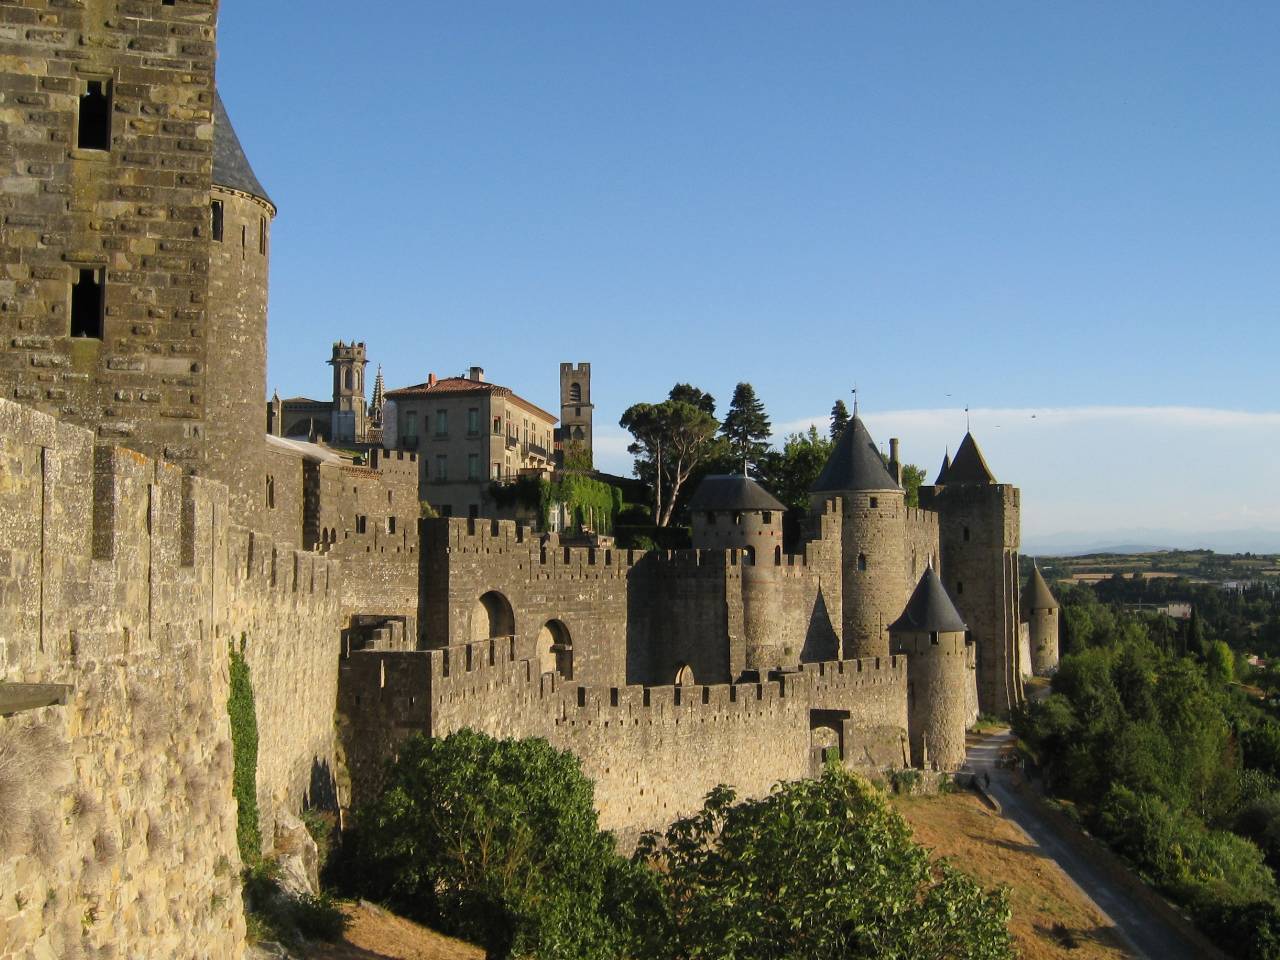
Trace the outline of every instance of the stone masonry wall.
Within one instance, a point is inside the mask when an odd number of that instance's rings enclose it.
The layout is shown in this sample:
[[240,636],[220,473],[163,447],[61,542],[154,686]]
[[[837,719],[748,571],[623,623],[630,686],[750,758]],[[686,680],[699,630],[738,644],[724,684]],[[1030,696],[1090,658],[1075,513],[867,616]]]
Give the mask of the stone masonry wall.
[[228,721],[226,647],[214,628],[213,514],[225,510],[225,491],[181,476],[180,471],[123,449],[93,448],[91,433],[0,400],[0,680],[73,684],[71,703],[0,720],[0,777],[6,798],[0,855],[0,956],[7,960],[74,956],[82,947],[123,949],[136,956],[238,958],[243,938]]
[[[6,830],[0,830],[0,887],[7,892],[0,906],[0,958],[70,956],[79,945],[127,947],[134,956],[239,957],[242,935],[228,715],[228,642],[245,636],[261,731],[258,778],[265,836],[269,842],[274,809],[298,806],[332,766],[339,569],[331,562],[230,524],[226,489],[129,450],[94,445],[91,432],[0,400],[0,678],[10,682],[71,683],[72,703],[0,720],[0,753],[36,765],[6,809]],[[0,780],[15,768],[0,763]]]
[[260,528],[265,507],[265,484],[263,454],[263,410],[266,397],[266,343],[269,263],[267,239],[274,210],[267,203],[230,190],[214,187],[212,197],[223,205],[223,240],[210,243],[211,263],[209,278],[207,376],[208,421],[204,427],[211,454],[206,465],[206,474],[226,486],[239,524]]
[[568,683],[552,674],[539,674],[535,661],[520,658],[514,643],[508,639],[482,641],[435,650],[410,652],[357,651],[342,659],[339,704],[356,805],[371,794],[382,766],[402,738],[417,732],[440,736],[467,727],[499,737],[541,736],[582,758],[584,772],[594,781],[602,826],[628,837],[643,829],[660,827],[699,807],[706,792],[725,782],[747,795],[761,796],[777,781],[808,776],[811,711],[822,708],[840,712],[868,740],[892,729],[895,743],[906,738],[906,662],[901,658],[812,665],[799,674],[782,674],[770,682],[711,686],[605,687]]
[[[96,429],[99,436],[198,468],[205,455],[209,202],[217,0],[183,0],[175,5],[124,0],[26,0],[0,5],[0,209],[4,228],[0,245],[0,378],[9,397]],[[81,150],[75,142],[80,98],[90,81],[107,81],[110,91],[109,150]],[[83,270],[95,271],[103,282],[102,337],[71,337],[71,286]]]

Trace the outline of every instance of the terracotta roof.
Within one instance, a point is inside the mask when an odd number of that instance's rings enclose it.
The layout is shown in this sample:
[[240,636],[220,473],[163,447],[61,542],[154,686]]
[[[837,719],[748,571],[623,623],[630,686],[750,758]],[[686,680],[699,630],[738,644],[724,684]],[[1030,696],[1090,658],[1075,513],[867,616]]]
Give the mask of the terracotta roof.
[[828,460],[817,480],[810,489],[813,493],[830,492],[901,489],[890,474],[873,440],[859,417],[855,414],[838,439]]
[[902,614],[888,629],[890,633],[912,632],[919,633],[964,632],[967,628],[935,571],[929,566],[916,587]]
[[274,206],[268,195],[256,176],[247,158],[219,94],[215,92],[214,117],[214,141],[212,183],[216,186],[224,187],[257,197]]
[[461,395],[491,395],[503,397],[517,406],[544,418],[554,424],[559,421],[557,417],[515,394],[510,388],[487,382],[474,380],[460,376],[442,378],[385,392],[386,399],[397,399],[403,397],[430,396],[446,394]]
[[738,474],[709,475],[703,479],[689,502],[690,509],[697,511],[785,511],[785,507],[752,478]]
[[971,432],[966,434],[946,474],[946,483],[996,484],[996,481]]
[[1022,608],[1024,613],[1028,613],[1034,610],[1056,610],[1060,608],[1060,603],[1055,599],[1037,566],[1033,564],[1033,571],[1024,589],[1022,597]]
[[329,448],[301,439],[279,437],[268,434],[266,437],[267,445],[281,451],[289,453],[317,462],[341,465],[345,464],[349,466],[350,462]]

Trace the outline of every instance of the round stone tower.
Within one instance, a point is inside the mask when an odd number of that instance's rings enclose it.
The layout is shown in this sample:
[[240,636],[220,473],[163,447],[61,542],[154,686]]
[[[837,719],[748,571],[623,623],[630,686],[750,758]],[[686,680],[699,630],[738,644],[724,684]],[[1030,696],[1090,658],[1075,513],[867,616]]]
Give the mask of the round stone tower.
[[1037,565],[1033,565],[1033,569],[1022,596],[1021,608],[1024,621],[1028,623],[1029,631],[1032,673],[1037,676],[1050,676],[1057,670],[1059,659],[1059,604],[1049,589]]
[[741,566],[744,631],[744,669],[765,675],[771,669],[799,667],[800,649],[787,647],[782,641],[780,598],[782,519],[785,507],[751,478],[741,475],[711,475],[704,479],[690,500],[693,546],[698,549],[730,549],[743,551]]
[[813,514],[820,514],[825,501],[839,496],[842,500],[842,631],[843,655],[847,659],[888,655],[889,649],[888,625],[904,608],[907,586],[904,579],[906,526],[904,492],[891,475],[866,428],[856,413],[837,441],[831,455],[810,492]]
[[889,627],[894,653],[907,656],[908,696],[908,730],[913,764],[918,767],[947,771],[958,769],[965,761],[965,736],[970,705],[976,700],[976,675],[972,668],[972,657],[966,639],[966,626],[933,568],[929,567],[916,587],[901,616]]
[[207,474],[228,486],[233,522],[253,524],[265,501],[264,438],[266,431],[266,349],[270,226],[277,210],[252,170],[220,97],[215,94],[213,175],[210,202],[211,257],[208,314],[209,322],[207,360]]

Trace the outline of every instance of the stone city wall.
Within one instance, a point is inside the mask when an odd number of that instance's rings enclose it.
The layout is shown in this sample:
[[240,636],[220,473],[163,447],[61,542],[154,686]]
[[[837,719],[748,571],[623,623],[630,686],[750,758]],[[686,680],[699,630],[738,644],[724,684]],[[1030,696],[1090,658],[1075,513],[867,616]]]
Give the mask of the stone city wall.
[[535,661],[521,658],[510,638],[415,652],[357,651],[342,659],[339,710],[353,786],[351,801],[357,806],[376,792],[384,762],[394,756],[397,743],[414,732],[440,736],[468,727],[498,737],[541,736],[581,758],[584,771],[594,782],[602,826],[628,837],[643,829],[658,828],[698,808],[707,791],[723,782],[747,795],[761,796],[776,782],[809,774],[811,711],[831,710],[847,723],[849,749],[860,767],[901,766],[906,734],[906,662],[902,657],[808,665],[802,673],[780,674],[764,683],[646,687],[605,687],[568,682],[552,673],[539,674]]
[[124,945],[140,956],[238,957],[243,937],[228,720],[228,643],[243,639],[254,685],[260,732],[258,782],[265,841],[271,842],[273,811],[315,797],[333,763],[333,723],[338,647],[338,566],[230,523],[226,489],[130,450],[94,445],[91,432],[0,400],[0,678],[7,682],[71,684],[70,704],[0,719],[0,786],[7,791],[5,829],[0,831],[0,922],[5,930],[0,957],[68,956],[81,946]]

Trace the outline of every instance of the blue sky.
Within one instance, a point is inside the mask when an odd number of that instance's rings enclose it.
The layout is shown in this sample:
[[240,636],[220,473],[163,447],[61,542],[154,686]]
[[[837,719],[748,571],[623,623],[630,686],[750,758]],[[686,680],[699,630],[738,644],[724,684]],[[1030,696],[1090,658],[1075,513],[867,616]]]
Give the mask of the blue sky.
[[1280,434],[1275,374],[1279,343],[1280,5],[1257,3],[661,3],[387,3],[362,27],[345,5],[222,2],[218,83],[257,172],[281,209],[273,234],[269,385],[285,395],[326,393],[330,342],[361,337],[393,387],[483,364],[492,379],[554,408],[560,360],[591,360],[602,467],[627,470],[617,418],[629,403],[660,398],[674,381],[693,381],[726,402],[737,380],[752,381],[778,426],[819,418],[855,383],[876,436],[901,435],[908,456],[931,469],[963,433],[965,404],[998,475],[1022,486],[1027,538],[1060,532],[1280,530],[1275,494]]

